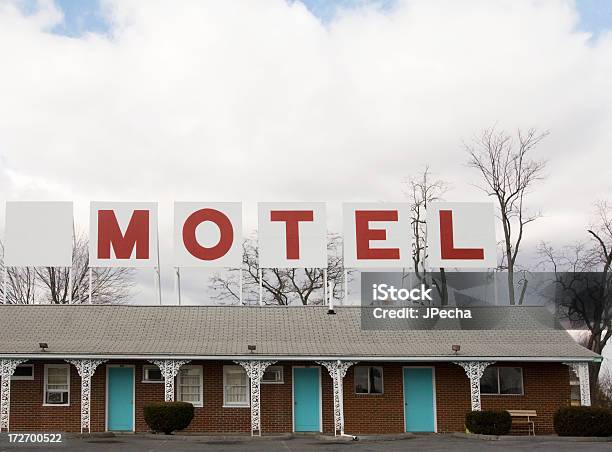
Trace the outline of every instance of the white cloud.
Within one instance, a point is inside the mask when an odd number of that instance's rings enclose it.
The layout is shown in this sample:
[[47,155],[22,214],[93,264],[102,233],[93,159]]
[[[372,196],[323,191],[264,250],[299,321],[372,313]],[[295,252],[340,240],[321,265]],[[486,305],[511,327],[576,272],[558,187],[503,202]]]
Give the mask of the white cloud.
[[[470,185],[477,175],[466,167],[461,143],[480,129],[496,122],[506,128],[535,126],[552,132],[537,151],[549,161],[549,179],[533,193],[532,205],[548,215],[533,226],[527,245],[544,238],[565,241],[582,237],[592,201],[612,194],[610,171],[612,139],[612,33],[593,40],[575,28],[578,18],[572,1],[543,1],[401,2],[385,12],[372,5],[341,12],[331,23],[323,24],[300,3],[280,0],[203,2],[199,1],[106,1],[111,20],[110,37],[92,34],[75,39],[47,32],[62,16],[51,2],[42,2],[38,13],[25,17],[10,3],[0,4],[0,188],[3,199],[75,199],[78,221],[85,226],[88,200],[160,200],[160,234],[167,238],[161,249],[170,247],[170,200],[242,200],[249,204],[261,200],[331,200],[331,227],[339,231],[339,200],[401,200],[401,180],[427,163],[455,186],[448,199],[475,200],[483,196]],[[246,231],[255,226],[254,205],[247,205]],[[171,270],[164,268],[165,287],[171,287]]]

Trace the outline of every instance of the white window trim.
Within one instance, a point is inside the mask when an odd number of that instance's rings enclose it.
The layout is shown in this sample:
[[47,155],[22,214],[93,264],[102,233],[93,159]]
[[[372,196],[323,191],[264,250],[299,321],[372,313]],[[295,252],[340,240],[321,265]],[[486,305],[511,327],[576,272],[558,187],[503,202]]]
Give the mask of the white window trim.
[[[509,396],[513,397],[520,396],[524,396],[524,381],[523,368],[518,366],[491,366],[489,367],[497,369],[498,391],[497,393],[485,393],[481,391],[481,396],[502,396],[504,397]],[[521,378],[521,393],[515,394],[502,394],[501,391],[500,377],[499,370],[501,368],[517,368],[520,370]]]
[[143,365],[142,376],[142,383],[151,384],[164,384],[164,380],[163,375],[160,380],[148,380],[146,377],[146,370],[149,369],[159,369],[157,366],[153,365]]
[[186,369],[198,369],[200,376],[200,401],[196,402],[186,401],[197,407],[203,407],[203,400],[204,396],[203,391],[203,379],[204,381],[203,366],[201,365],[184,365],[180,367],[180,368],[177,374],[175,383],[176,387],[176,400],[179,401],[181,400],[180,393],[181,395],[180,374],[181,370]]
[[246,383],[246,389],[247,399],[245,403],[226,403],[226,377],[228,371],[243,371],[246,376],[246,372],[242,366],[236,365],[224,365],[223,368],[223,408],[250,408],[250,380],[247,374]]
[[284,384],[284,366],[280,365],[275,365],[277,366],[269,366],[266,370],[266,371],[275,369],[279,369],[281,378],[279,381],[264,381],[262,376],[261,384]]
[[[63,407],[70,406],[70,382],[71,372],[69,364],[45,364],[44,367],[43,393],[43,406],[56,407]],[[46,398],[48,379],[48,368],[68,368],[67,379],[67,385],[68,389],[67,402],[66,404],[52,404],[46,403]]]
[[368,370],[368,392],[357,392],[356,388],[355,381],[353,381],[353,391],[355,395],[362,396],[380,396],[384,395],[384,370],[382,366],[370,365],[365,366],[355,366],[355,372],[357,368],[369,368],[367,369],[375,368],[379,368],[381,372],[381,392],[375,393],[370,392],[370,370]]
[[11,381],[18,380],[16,381],[23,380],[34,380],[34,364],[22,364],[17,367],[28,367],[32,369],[32,375],[30,376],[17,376],[15,375],[11,376]]

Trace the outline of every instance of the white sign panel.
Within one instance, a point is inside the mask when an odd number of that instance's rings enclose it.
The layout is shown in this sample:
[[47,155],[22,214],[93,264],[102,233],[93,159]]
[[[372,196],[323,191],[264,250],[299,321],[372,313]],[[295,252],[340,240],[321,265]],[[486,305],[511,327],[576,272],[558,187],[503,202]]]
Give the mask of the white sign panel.
[[10,267],[34,267],[38,266],[59,267],[70,267],[72,263],[73,231],[73,202],[6,202],[5,245],[5,264]]
[[262,268],[327,268],[326,208],[324,203],[258,203],[258,225],[259,263]]
[[239,267],[242,262],[242,204],[238,202],[231,203],[217,202],[206,203],[196,202],[174,202],[174,245],[175,267]]
[[91,267],[156,267],[158,263],[157,226],[157,203],[147,202],[90,202],[90,258],[89,262]]
[[428,252],[427,265],[431,268],[447,268],[451,267],[464,268],[491,268],[496,267],[495,215],[492,203],[436,202],[428,204],[427,213],[427,230]]
[[344,260],[346,268],[374,268],[397,267],[411,268],[412,264],[412,231],[410,219],[410,205],[406,203],[344,203],[343,208]]

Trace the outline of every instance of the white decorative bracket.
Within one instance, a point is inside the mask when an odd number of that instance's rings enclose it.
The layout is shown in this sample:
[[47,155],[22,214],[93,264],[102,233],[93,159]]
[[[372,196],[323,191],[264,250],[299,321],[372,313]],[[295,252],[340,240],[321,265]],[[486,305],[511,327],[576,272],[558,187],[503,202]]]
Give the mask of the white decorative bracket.
[[0,395],[0,433],[4,428],[8,433],[9,429],[10,407],[10,388],[11,378],[17,366],[27,361],[27,359],[0,359],[0,376],[1,380]]
[[65,361],[75,366],[79,375],[81,378],[81,433],[85,432],[90,433],[91,431],[90,427],[91,413],[90,403],[91,399],[91,379],[97,367],[108,360],[96,359],[66,359]]
[[267,367],[275,363],[275,361],[246,360],[248,361],[234,361],[244,368],[250,380],[250,397],[251,419],[251,432],[252,436],[261,436],[260,393],[261,379]]
[[583,406],[591,406],[590,388],[589,371],[589,366],[588,362],[566,362],[562,364],[564,364],[570,367],[575,372],[579,379],[580,388],[581,404]]
[[455,363],[464,369],[470,381],[471,399],[471,407],[472,411],[481,411],[481,404],[480,381],[485,369],[495,362],[473,361],[461,361]]
[[335,361],[317,361],[317,363],[325,367],[328,371],[333,382],[334,408],[334,413],[335,435],[344,435],[344,423],[343,400],[343,380],[347,371],[356,361],[343,361],[337,360]]
[[166,401],[175,401],[175,378],[181,366],[187,364],[191,360],[176,360],[170,359],[168,360],[150,360],[149,362],[153,363],[159,368],[164,379],[165,392],[164,399]]

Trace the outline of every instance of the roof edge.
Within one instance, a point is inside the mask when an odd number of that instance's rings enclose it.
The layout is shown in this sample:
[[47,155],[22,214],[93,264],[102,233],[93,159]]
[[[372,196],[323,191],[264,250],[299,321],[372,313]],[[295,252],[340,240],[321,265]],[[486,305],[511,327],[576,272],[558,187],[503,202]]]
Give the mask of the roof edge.
[[412,362],[449,362],[472,361],[502,361],[549,362],[595,362],[602,358],[600,355],[567,357],[543,356],[544,357],[530,356],[431,356],[368,356],[346,355],[257,355],[253,354],[233,355],[170,355],[166,354],[144,355],[99,354],[47,353],[25,354],[21,353],[9,354],[0,354],[0,359],[113,359],[132,359],[145,360],[162,359],[185,360],[250,360],[303,361],[323,361],[334,360]]

